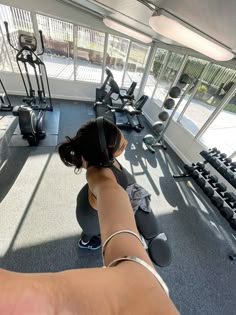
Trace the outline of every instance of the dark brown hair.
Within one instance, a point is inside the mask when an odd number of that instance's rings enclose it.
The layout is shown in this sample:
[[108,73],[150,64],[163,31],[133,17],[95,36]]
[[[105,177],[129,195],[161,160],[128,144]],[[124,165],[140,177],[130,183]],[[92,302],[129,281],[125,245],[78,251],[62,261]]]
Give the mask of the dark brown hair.
[[[99,141],[97,124],[96,120],[92,120],[81,126],[81,127],[77,132],[75,136],[71,138],[66,135],[65,141],[59,145],[58,151],[61,159],[63,163],[67,166],[74,166],[77,173],[82,166],[82,157],[88,162],[92,164],[98,164],[101,160],[101,151]],[[115,124],[104,118],[103,123],[104,131],[109,157],[112,160],[113,155],[119,147],[121,138],[121,135],[120,131]]]

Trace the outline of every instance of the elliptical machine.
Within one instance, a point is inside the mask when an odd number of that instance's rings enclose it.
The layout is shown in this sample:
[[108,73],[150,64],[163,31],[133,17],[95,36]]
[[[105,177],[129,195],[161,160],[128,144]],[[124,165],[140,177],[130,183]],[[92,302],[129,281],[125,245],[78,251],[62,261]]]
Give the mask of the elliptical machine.
[[11,104],[11,102],[9,98],[5,88],[1,79],[0,80],[0,84],[2,88],[3,92],[3,93],[0,94],[0,111],[11,111],[13,108]]
[[[11,41],[7,21],[4,22],[7,35],[7,39],[10,46],[17,51],[16,60],[20,73],[26,93],[26,97],[22,99],[25,105],[15,106],[12,114],[19,117],[19,126],[23,138],[27,139],[30,146],[37,145],[40,139],[45,138],[46,132],[44,129],[44,120],[46,111],[53,111],[53,109],[47,73],[45,65],[39,57],[39,56],[44,54],[44,47],[42,31],[39,31],[42,51],[37,54],[37,40],[35,36],[28,34],[19,34],[19,49],[13,46]],[[33,88],[28,69],[28,64],[32,67],[34,71],[37,88],[37,96]],[[48,104],[47,101],[43,75],[45,77],[48,96]],[[20,64],[23,64],[25,72],[26,80],[25,79]]]

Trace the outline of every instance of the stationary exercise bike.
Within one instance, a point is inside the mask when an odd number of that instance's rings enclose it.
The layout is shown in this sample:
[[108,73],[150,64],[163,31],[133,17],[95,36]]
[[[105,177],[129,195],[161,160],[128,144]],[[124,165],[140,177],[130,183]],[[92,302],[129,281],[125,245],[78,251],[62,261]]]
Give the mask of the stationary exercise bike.
[[[42,51],[37,54],[37,40],[35,36],[23,33],[19,35],[19,49],[13,46],[11,40],[7,22],[4,21],[9,45],[15,50],[17,51],[16,60],[20,73],[26,93],[26,97],[23,99],[24,105],[16,106],[13,109],[13,115],[18,116],[19,118],[19,126],[23,138],[27,139],[30,146],[38,144],[40,139],[45,138],[46,132],[44,129],[45,111],[53,111],[53,109],[47,73],[45,65],[39,57],[39,56],[44,54],[44,47],[42,31],[39,31]],[[28,69],[28,66],[32,67],[33,69],[37,86],[37,96],[33,88]],[[25,79],[20,64],[23,64],[26,80]],[[45,84],[44,79],[46,82],[47,91],[48,95],[48,100],[46,97]]]
[[[142,115],[142,109],[148,99],[148,96],[144,95],[143,95],[136,101],[135,102],[133,97],[124,102],[122,107],[118,107],[108,103],[107,106],[108,109],[115,114],[115,112],[120,112],[124,113],[127,119],[127,122],[123,123],[116,122],[116,124],[120,129],[125,128],[132,129],[138,132],[140,132],[144,127],[139,117]],[[114,79],[110,79],[109,83],[111,88],[111,90],[116,91],[115,93],[119,95],[120,95],[120,90],[117,84]],[[112,104],[112,99],[111,102]]]

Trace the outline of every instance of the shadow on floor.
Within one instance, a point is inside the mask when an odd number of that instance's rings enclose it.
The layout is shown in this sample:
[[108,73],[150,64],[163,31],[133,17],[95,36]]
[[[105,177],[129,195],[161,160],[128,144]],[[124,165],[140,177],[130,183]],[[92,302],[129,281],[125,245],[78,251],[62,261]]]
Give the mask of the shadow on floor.
[[32,246],[9,251],[4,257],[0,258],[0,264],[1,268],[12,270],[12,271],[29,273],[36,272],[55,272],[68,269],[81,268],[89,268],[102,266],[102,260],[101,251],[91,251],[78,248],[77,244],[78,242],[78,236],[73,236],[62,239],[59,239]]

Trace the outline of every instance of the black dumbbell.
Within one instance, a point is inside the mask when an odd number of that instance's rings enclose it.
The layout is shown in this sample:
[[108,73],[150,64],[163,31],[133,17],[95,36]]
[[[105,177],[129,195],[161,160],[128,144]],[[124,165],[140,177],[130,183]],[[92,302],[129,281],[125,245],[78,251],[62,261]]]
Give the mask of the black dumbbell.
[[223,175],[224,177],[225,175],[228,171],[228,169],[225,165],[221,164],[217,169],[217,171]]
[[200,177],[196,178],[196,182],[198,185],[199,186],[202,188],[204,187],[206,183],[206,178],[205,180],[202,176],[198,176]]
[[197,179],[199,176],[199,170],[198,172],[195,168],[195,171],[194,169],[192,173],[191,171],[191,175],[190,173],[191,177],[193,177],[195,179]]
[[221,214],[228,220],[230,220],[236,218],[236,216],[235,209],[232,208],[228,206],[224,206],[226,207],[223,207],[219,209]]
[[200,155],[204,157],[204,158],[208,157],[208,153],[209,155],[208,151],[204,150],[200,152]]
[[232,192],[226,192],[224,195],[225,200],[236,205],[236,194]]
[[211,185],[215,186],[213,185],[216,184],[218,181],[218,177],[216,175],[212,175],[208,177],[208,181]]
[[200,156],[201,155],[208,161],[211,157],[216,156],[221,153],[220,151],[216,149],[217,150],[212,150],[206,151],[204,150],[200,152]]
[[216,157],[211,157],[211,158],[208,162],[213,166],[215,167],[213,168],[217,168],[216,169],[221,166],[221,164],[220,160]]
[[221,194],[227,190],[227,189],[226,185],[223,183],[217,183],[215,184],[216,190],[217,192],[223,196],[223,194]]
[[223,162],[226,166],[230,166],[229,165],[232,161],[232,159],[230,158],[226,158]]
[[232,228],[233,229],[236,231],[236,219],[231,219],[230,221],[230,225]]
[[223,199],[221,197],[217,196],[215,196],[215,195],[211,197],[211,200],[214,205],[219,209],[223,207],[224,203]]
[[235,175],[234,172],[229,169],[228,168],[226,173],[225,171],[224,177],[228,180],[231,180],[229,179],[234,178]]
[[201,188],[203,189],[203,190],[206,195],[210,198],[214,196],[214,189],[208,184],[207,184]]
[[213,154],[208,155],[206,159],[208,162],[208,163],[212,164],[210,163],[213,163],[214,160],[218,158],[218,154],[217,153],[213,153]]
[[227,155],[224,153],[220,153],[218,158],[223,161],[226,157],[227,159]]
[[199,170],[197,169],[201,170],[205,168],[205,163],[201,162],[197,162],[196,165],[194,162],[191,166],[187,165],[184,165],[184,167],[189,174],[190,174],[195,170]]
[[199,170],[201,170],[205,169],[205,163],[203,162],[197,162],[196,164],[196,168]]
[[190,166],[186,164],[185,166],[184,164],[184,167],[189,174],[194,170],[194,166]]
[[209,178],[208,177],[210,174],[210,170],[206,168],[201,171],[201,175],[205,178]]
[[235,188],[236,188],[236,175],[232,178],[231,177],[229,181],[231,185]]
[[232,162],[229,167],[230,169],[231,170],[235,172],[236,170],[236,162]]
[[214,194],[210,193],[210,196],[209,197],[214,205],[218,207],[216,208],[220,208],[222,207],[224,203],[222,199],[223,197],[224,199],[223,191],[224,193],[227,189],[226,185],[224,183],[220,183],[216,182],[214,186],[215,186],[215,190],[222,198],[221,198],[218,196]]

